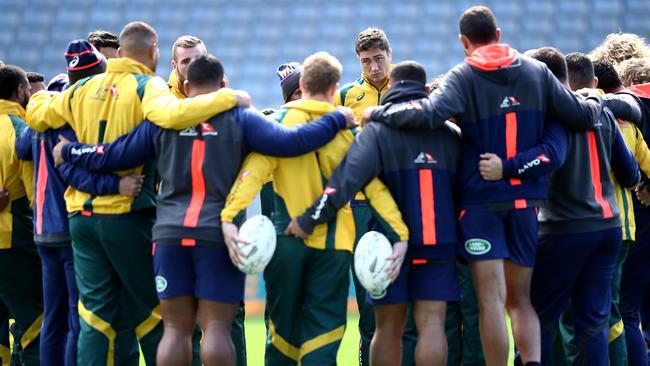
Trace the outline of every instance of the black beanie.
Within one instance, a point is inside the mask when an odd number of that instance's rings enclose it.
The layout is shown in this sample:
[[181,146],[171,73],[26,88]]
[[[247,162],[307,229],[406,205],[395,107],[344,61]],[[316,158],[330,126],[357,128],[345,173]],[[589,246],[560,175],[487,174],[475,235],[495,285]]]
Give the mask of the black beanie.
[[91,44],[87,40],[79,39],[69,43],[65,56],[66,60],[69,79],[70,84],[74,84],[78,80],[86,77],[104,72],[106,68],[106,60],[102,54]]
[[282,90],[283,98],[286,103],[294,92],[299,88],[299,81],[302,69],[302,65],[296,62],[293,62],[280,65],[277,70],[277,73],[281,81],[280,83]]

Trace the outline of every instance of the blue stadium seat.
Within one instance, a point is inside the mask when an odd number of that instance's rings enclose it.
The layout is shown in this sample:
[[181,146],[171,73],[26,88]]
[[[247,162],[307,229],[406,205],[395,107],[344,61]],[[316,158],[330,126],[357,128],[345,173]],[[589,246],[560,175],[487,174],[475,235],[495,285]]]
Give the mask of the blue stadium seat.
[[[142,20],[150,23],[158,30],[161,56],[158,74],[168,77],[171,45],[179,35],[190,34],[203,38],[210,51],[221,58],[237,86],[251,88],[257,106],[276,106],[281,103],[278,82],[274,72],[279,63],[290,61],[301,61],[313,51],[326,50],[338,57],[344,66],[343,82],[356,79],[360,72],[354,49],[354,40],[358,32],[370,26],[380,26],[386,30],[394,50],[394,60],[415,59],[425,66],[430,77],[444,72],[463,60],[464,54],[458,40],[458,17],[467,7],[478,4],[488,5],[494,10],[503,33],[503,40],[521,51],[542,46],[556,46],[565,51],[589,51],[609,33],[619,31],[634,32],[650,39],[650,8],[648,0],[533,0],[529,1],[503,0],[431,0],[355,2],[344,0],[316,1],[206,0],[0,0],[0,58],[19,63],[26,68],[47,72],[49,78],[64,68],[62,54],[69,40],[85,37],[88,31],[101,26],[117,32],[129,21]],[[17,41],[24,42],[29,39],[37,45],[20,58],[10,45]],[[26,27],[31,33],[25,33],[20,27]]]
[[[11,12],[7,12],[4,11],[0,12],[0,22],[3,26],[1,27],[6,28],[10,28],[19,23],[21,18],[17,11]],[[4,29],[3,30],[4,33]]]
[[[491,8],[495,14],[499,19],[510,18],[514,18],[518,16],[523,12],[522,5],[518,2],[495,2]],[[530,4],[531,2],[526,3]]]

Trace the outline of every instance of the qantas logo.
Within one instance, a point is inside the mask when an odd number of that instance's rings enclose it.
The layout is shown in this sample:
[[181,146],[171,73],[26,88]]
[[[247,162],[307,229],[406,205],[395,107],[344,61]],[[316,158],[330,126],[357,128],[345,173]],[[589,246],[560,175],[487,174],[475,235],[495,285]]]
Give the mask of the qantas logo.
[[537,156],[537,159],[544,163],[550,163],[550,159],[544,154],[539,154],[541,155]]
[[542,163],[547,164],[551,162],[551,160],[544,154],[540,154],[534,159],[528,162],[524,163],[524,165],[520,168],[517,171],[518,175],[523,173],[529,169],[539,165]]
[[509,108],[511,107],[520,105],[520,103],[516,97],[512,96],[505,96],[500,106],[500,108]]
[[329,195],[336,193],[337,191],[335,188],[328,186],[324,189],[324,191],[314,213],[311,217],[312,219],[317,220],[320,218],[323,209],[329,197]]
[[421,152],[416,158],[414,161],[415,164],[435,164],[438,162],[437,161],[434,156],[424,152]]
[[104,146],[102,145],[97,145],[97,154],[102,155],[104,155]]
[[116,98],[120,97],[119,96],[119,95],[116,84],[112,84],[110,88],[110,93],[111,97]]
[[206,122],[200,124],[201,131],[203,136],[216,136],[218,135],[218,131],[210,124]]

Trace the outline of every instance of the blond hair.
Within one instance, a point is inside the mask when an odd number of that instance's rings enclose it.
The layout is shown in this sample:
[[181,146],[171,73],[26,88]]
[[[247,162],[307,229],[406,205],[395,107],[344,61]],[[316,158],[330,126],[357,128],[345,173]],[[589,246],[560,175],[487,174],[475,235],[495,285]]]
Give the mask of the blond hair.
[[195,47],[199,45],[204,45],[203,41],[199,38],[194,36],[189,35],[185,35],[178,38],[174,43],[172,47],[172,58],[176,61],[176,56],[175,52],[177,48],[191,48]]
[[611,63],[615,66],[624,61],[633,58],[641,58],[650,57],[650,49],[645,42],[644,38],[636,34],[626,33],[611,33],[606,38],[601,45],[597,46],[589,55],[592,61],[605,60]]
[[302,84],[308,94],[324,94],[328,92],[331,87],[335,85],[340,79],[342,71],[342,66],[338,59],[325,51],[321,51],[311,55],[304,60],[303,65],[303,69],[301,75]]
[[650,59],[646,58],[634,58],[622,62],[618,67],[619,75],[625,87],[628,87],[634,85],[646,83],[650,82]]

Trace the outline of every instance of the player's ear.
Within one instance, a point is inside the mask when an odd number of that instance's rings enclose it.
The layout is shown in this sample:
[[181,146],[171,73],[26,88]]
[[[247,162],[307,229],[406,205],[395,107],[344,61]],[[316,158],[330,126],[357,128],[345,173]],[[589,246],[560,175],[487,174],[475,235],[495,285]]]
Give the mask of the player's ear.
[[501,34],[501,30],[502,29],[498,28],[496,30],[496,43],[500,42]]
[[594,76],[594,88],[598,88],[598,85],[599,81],[598,77]]
[[304,85],[304,84],[302,76],[299,79],[299,88],[303,91],[305,90]]
[[186,96],[190,95],[190,88],[191,88],[188,80],[185,80],[183,84],[183,91]]
[[118,47],[117,52],[118,57],[121,58],[123,57],[123,52],[121,48],[122,47]]
[[465,35],[459,34],[459,40],[464,49],[465,53],[469,55],[469,51],[468,50],[470,46],[470,44],[469,40]]

